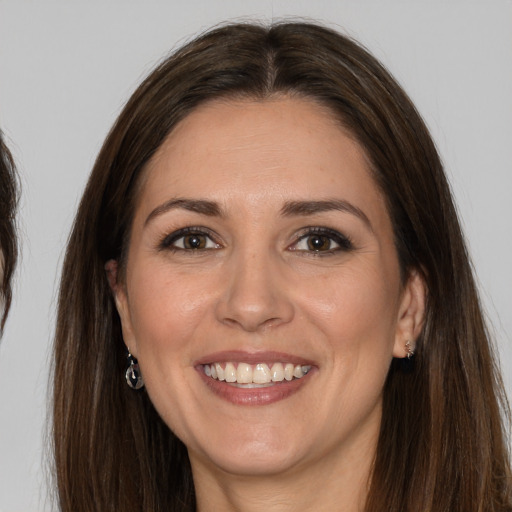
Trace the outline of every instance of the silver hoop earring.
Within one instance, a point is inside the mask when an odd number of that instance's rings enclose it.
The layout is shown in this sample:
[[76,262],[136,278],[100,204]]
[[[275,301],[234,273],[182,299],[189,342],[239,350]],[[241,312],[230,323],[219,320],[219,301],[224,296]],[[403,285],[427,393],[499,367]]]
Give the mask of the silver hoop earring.
[[144,386],[144,382],[138,364],[137,359],[132,356],[129,351],[127,356],[129,364],[125,374],[126,381],[129,387],[135,390],[139,390]]

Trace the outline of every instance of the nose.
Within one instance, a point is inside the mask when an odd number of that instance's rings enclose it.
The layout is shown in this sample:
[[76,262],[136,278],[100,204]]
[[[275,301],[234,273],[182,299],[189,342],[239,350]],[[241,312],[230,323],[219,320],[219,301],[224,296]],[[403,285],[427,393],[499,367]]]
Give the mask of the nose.
[[242,329],[249,332],[256,332],[266,328],[275,327],[290,322],[294,315],[294,308],[289,288],[285,275],[279,261],[263,250],[261,254],[240,254],[231,259],[227,279],[217,305],[216,312],[218,320],[225,324]]

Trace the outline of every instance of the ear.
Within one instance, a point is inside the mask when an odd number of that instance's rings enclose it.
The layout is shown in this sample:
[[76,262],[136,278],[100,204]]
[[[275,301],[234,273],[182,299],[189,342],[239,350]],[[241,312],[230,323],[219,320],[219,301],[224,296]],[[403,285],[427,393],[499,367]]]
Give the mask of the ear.
[[423,278],[417,270],[413,270],[409,275],[403,290],[399,308],[393,353],[393,356],[397,358],[404,358],[409,354],[405,343],[409,342],[411,350],[415,351],[416,340],[420,333],[424,323],[426,296],[426,286]]
[[115,260],[109,260],[105,265],[105,269],[110,288],[113,294],[117,310],[121,320],[123,339],[128,351],[137,359],[137,345],[133,330],[127,294],[125,285],[118,280],[118,262]]

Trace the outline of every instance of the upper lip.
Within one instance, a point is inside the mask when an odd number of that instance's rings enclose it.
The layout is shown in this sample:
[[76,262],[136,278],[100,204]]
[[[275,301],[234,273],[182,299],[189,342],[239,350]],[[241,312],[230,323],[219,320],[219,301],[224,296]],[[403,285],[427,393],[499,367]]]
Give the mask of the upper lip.
[[315,365],[312,361],[303,357],[287,353],[272,351],[255,351],[233,350],[226,350],[205,355],[201,357],[194,362],[194,366],[209,364],[217,362],[242,362],[253,365],[260,363],[273,363],[277,362],[286,363],[291,363],[297,365]]

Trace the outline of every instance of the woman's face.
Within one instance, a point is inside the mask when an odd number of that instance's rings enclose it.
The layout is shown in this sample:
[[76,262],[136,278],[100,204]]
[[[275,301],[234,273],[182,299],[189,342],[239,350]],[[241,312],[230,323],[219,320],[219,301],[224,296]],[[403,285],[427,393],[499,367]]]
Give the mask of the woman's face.
[[414,336],[419,320],[420,285],[415,277],[402,286],[390,219],[382,196],[371,177],[363,150],[323,108],[308,100],[282,98],[264,101],[218,101],[199,107],[177,126],[149,164],[135,212],[124,282],[114,287],[126,345],[138,359],[149,396],[165,422],[187,446],[194,471],[199,467],[219,468],[239,474],[274,473],[352,457],[371,457],[379,430],[383,386],[392,356],[405,357],[405,342]]

